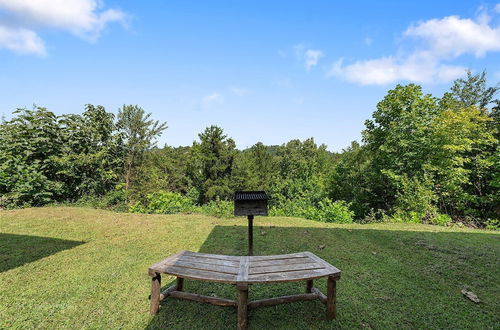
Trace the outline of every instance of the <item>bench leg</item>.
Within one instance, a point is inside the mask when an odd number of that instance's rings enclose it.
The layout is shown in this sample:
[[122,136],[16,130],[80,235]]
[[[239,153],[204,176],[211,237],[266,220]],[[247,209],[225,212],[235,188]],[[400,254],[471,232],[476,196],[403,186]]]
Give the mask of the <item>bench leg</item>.
[[306,291],[304,292],[309,293],[313,292],[312,291],[313,285],[313,280],[307,280],[306,285]]
[[151,297],[150,306],[150,314],[152,315],[157,314],[159,310],[160,300],[161,281],[161,277],[160,273],[155,273],[155,275],[152,279]]
[[333,276],[329,276],[327,282],[327,301],[326,305],[327,305],[326,317],[329,321],[336,318],[336,281]]
[[244,286],[246,287],[238,287],[238,330],[246,330],[248,325],[248,286]]
[[184,278],[178,277],[176,279],[176,291],[183,291],[183,288]]

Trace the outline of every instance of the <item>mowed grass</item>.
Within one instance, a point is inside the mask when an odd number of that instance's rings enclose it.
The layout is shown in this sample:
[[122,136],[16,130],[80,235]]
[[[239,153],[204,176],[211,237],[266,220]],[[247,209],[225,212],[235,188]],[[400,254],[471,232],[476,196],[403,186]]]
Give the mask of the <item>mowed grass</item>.
[[[150,280],[146,271],[150,265],[182,249],[212,253],[242,255],[246,253],[246,218],[218,219],[201,215],[145,215],[123,214],[85,208],[51,207],[6,211],[0,211],[0,328],[24,328],[175,329],[231,329],[236,327],[236,309],[167,298],[157,316],[149,316]],[[271,328],[293,329],[368,328],[498,328],[500,323],[500,234],[492,232],[422,225],[395,224],[345,225],[326,224],[297,218],[257,217],[255,221],[255,254],[273,254],[311,251],[342,270],[342,277],[338,284],[338,312],[336,321],[325,321],[325,307],[317,300],[251,310],[249,317],[250,329]],[[255,285],[250,288],[250,299],[255,299],[303,292],[305,283]],[[236,297],[236,289],[228,285],[185,280],[186,291],[232,298]],[[461,294],[463,287],[475,292],[483,302],[475,304]],[[325,280],[318,280],[314,285],[325,292]],[[163,277],[163,286],[171,285],[173,277]]]

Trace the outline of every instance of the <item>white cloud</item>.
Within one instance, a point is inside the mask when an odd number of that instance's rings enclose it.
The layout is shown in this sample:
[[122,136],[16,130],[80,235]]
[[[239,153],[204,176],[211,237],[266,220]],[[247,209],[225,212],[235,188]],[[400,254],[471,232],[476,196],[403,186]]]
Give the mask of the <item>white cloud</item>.
[[318,63],[320,58],[324,56],[322,51],[318,50],[307,49],[305,53],[305,66],[308,71],[313,67],[317,65]]
[[370,46],[373,42],[373,39],[369,37],[365,37],[363,40],[363,42],[366,46]]
[[201,102],[203,106],[208,107],[214,104],[218,104],[222,103],[223,99],[223,96],[220,94],[216,92],[213,93],[208,95],[202,98]]
[[358,61],[352,64],[344,66],[343,59],[336,61],[331,67],[326,76],[340,76],[351,82],[363,85],[383,85],[392,83],[401,80],[405,80],[422,83],[443,82],[447,82],[455,79],[463,75],[466,69],[465,67],[440,64],[432,58],[427,57],[425,53],[417,53],[411,56],[403,58],[398,58],[390,56],[370,60]]
[[[63,30],[90,41],[94,41],[98,39],[102,31],[109,22],[119,22],[124,24],[127,17],[125,13],[116,9],[103,9],[103,2],[99,0],[0,0],[0,14],[8,18],[9,25],[0,23],[0,25],[7,36],[3,39],[11,39],[18,38],[21,34],[25,40],[30,40],[27,36],[31,35],[31,40],[36,40],[38,45],[43,44],[42,40],[38,36],[36,31],[43,28],[51,28]],[[40,47],[24,47],[28,52],[40,54]],[[5,41],[0,41],[0,46],[10,49]]]
[[465,19],[455,16],[450,16],[440,19],[434,19],[420,23],[407,29],[404,34],[406,36],[416,37],[420,39],[424,42],[425,46],[438,56],[454,58],[468,52],[478,57],[482,56],[489,51],[500,51],[500,26],[492,27],[488,24],[488,20],[478,21],[474,21],[470,19]]
[[324,57],[324,53],[320,50],[310,49],[306,49],[306,47],[302,44],[298,44],[294,46],[293,47],[296,56],[299,61],[304,62],[304,65],[307,71],[309,71],[315,66],[316,66],[321,58]]
[[230,89],[232,93],[238,96],[244,96],[249,94],[252,92],[248,89],[239,87],[231,87]]
[[496,13],[500,13],[500,3],[497,3],[494,8],[494,10]]
[[351,82],[366,85],[382,85],[404,80],[422,83],[447,82],[455,79],[463,75],[466,68],[459,66],[442,63],[451,60],[465,54],[470,54],[476,57],[484,56],[487,52],[500,51],[500,26],[491,26],[489,16],[483,12],[474,20],[451,16],[421,22],[408,28],[403,34],[403,42],[417,41],[413,51],[408,53],[400,50],[397,55],[357,61],[351,64],[344,65],[342,59],[335,62],[327,73],[327,77],[340,76]]
[[4,48],[21,54],[32,53],[40,55],[44,55],[46,52],[45,47],[43,42],[37,34],[30,30],[25,29],[21,28],[12,28],[0,26],[0,48]]

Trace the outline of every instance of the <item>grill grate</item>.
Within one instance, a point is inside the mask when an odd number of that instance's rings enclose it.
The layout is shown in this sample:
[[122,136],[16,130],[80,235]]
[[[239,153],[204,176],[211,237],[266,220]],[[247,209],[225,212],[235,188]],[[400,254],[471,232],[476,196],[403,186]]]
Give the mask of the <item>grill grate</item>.
[[263,191],[236,191],[234,195],[234,201],[251,200],[268,200],[269,198],[265,192]]

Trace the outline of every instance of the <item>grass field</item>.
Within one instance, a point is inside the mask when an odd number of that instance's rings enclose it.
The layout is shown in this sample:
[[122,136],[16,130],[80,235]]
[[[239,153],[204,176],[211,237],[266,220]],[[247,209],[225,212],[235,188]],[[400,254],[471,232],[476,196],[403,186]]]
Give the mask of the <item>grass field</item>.
[[[246,218],[218,219],[201,215],[145,215],[123,214],[85,208],[51,207],[6,211],[0,211],[0,328],[65,328],[138,329],[142,328],[197,329],[236,328],[236,309],[167,299],[156,317],[150,316],[148,296],[151,284],[146,271],[149,265],[182,249],[212,253],[243,255],[246,251]],[[276,254],[309,250],[342,269],[342,277],[338,284],[338,314],[336,320],[329,322],[324,319],[324,306],[318,300],[258,309],[249,313],[250,329],[271,328],[296,329],[363,328],[498,328],[500,321],[500,234],[486,231],[408,224],[338,225],[321,223],[297,218],[256,217],[255,254]],[[251,286],[250,299],[304,292],[304,283]],[[235,288],[227,285],[185,281],[186,291],[232,298],[236,296]],[[467,288],[478,295],[482,302],[476,305],[461,295],[462,288]],[[316,286],[325,291],[325,280],[319,280]],[[163,285],[168,286],[174,278],[164,278]]]

